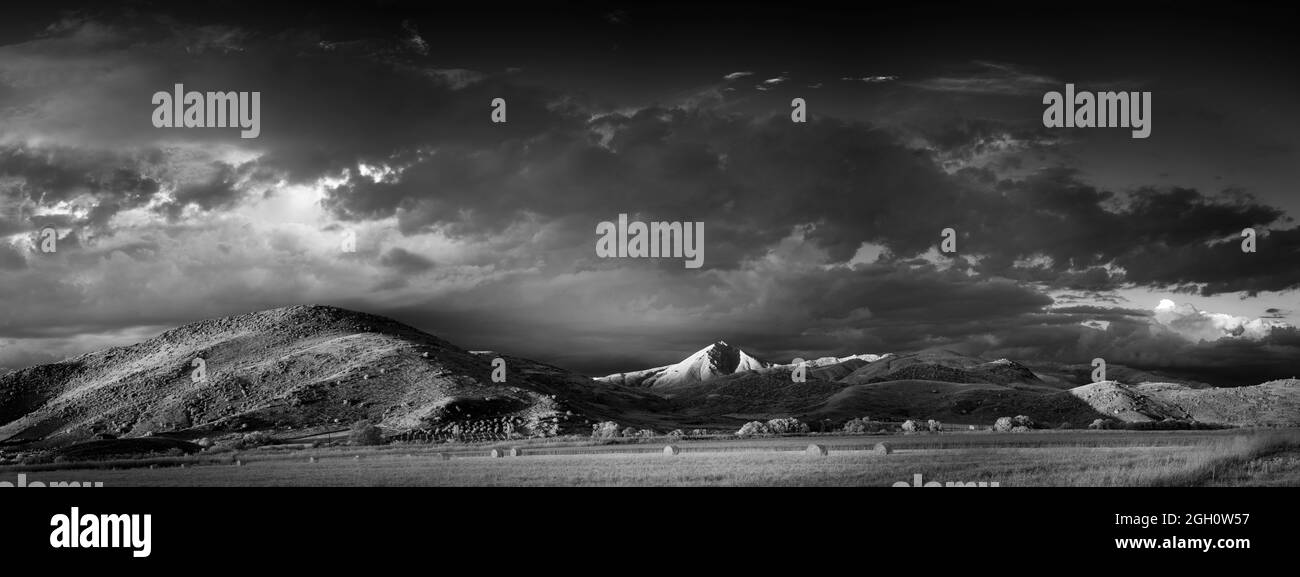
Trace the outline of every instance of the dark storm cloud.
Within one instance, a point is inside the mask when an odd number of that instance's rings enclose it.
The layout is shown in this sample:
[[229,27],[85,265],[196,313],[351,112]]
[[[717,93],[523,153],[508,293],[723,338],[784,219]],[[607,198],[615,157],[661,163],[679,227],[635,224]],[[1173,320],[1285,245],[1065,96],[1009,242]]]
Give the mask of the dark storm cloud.
[[[1046,281],[1057,287],[1085,290],[1117,289],[1121,282],[1154,287],[1203,282],[1203,294],[1237,291],[1283,290],[1300,286],[1300,277],[1281,263],[1295,260],[1300,229],[1261,230],[1261,239],[1268,239],[1269,248],[1257,254],[1242,254],[1239,241],[1222,242],[1238,235],[1243,228],[1285,225],[1284,212],[1239,193],[1209,195],[1187,188],[1141,188],[1123,196],[1088,185],[1072,169],[1043,170],[1025,179],[1000,181],[990,189],[997,197],[970,196],[967,226],[974,227],[965,246],[986,257],[978,267],[984,274],[1005,274],[1027,280]],[[1052,262],[1038,269],[1015,265],[1016,260],[1037,255],[1049,257]],[[1126,272],[1120,275],[1098,267],[1115,264]]]
[[600,116],[581,129],[562,128],[524,142],[505,142],[489,148],[446,147],[406,168],[397,182],[379,182],[358,176],[331,190],[326,204],[342,215],[378,217],[400,214],[404,231],[444,225],[470,235],[477,229],[498,230],[526,213],[551,218],[585,216],[588,228],[568,241],[588,243],[596,222],[614,219],[618,213],[639,214],[648,219],[705,221],[709,229],[709,266],[732,267],[744,257],[760,254],[798,224],[817,223],[812,238],[840,261],[848,260],[864,240],[885,239],[904,252],[923,252],[944,222],[957,221],[950,200],[956,187],[925,156],[898,144],[889,134],[866,125],[821,120],[793,130],[783,119],[747,119],[710,111],[673,108]]
[[1266,308],[1264,315],[1260,318],[1268,318],[1281,319],[1286,318],[1290,315],[1290,311],[1274,307]]
[[88,212],[82,222],[64,221],[56,224],[87,224],[102,226],[118,211],[145,205],[160,189],[160,182],[142,172],[154,160],[153,153],[133,154],[82,150],[74,148],[33,149],[28,147],[12,145],[0,148],[0,198],[12,207],[9,216],[13,225],[24,226],[16,218],[20,211],[27,221],[39,224],[53,224],[54,219],[34,215],[38,204],[48,206],[61,202],[78,200],[83,194],[93,199]]
[[1240,238],[1205,246],[1191,242],[1181,244],[1153,243],[1138,246],[1115,261],[1128,270],[1127,279],[1138,284],[1158,286],[1180,286],[1196,285],[1189,289],[1207,295],[1241,291],[1251,295],[1264,291],[1281,291],[1300,286],[1300,243],[1300,226],[1288,229],[1259,232],[1257,253],[1242,253]]
[[185,184],[176,189],[171,200],[160,206],[158,210],[165,213],[174,220],[186,206],[193,205],[205,210],[210,210],[233,206],[242,193],[239,187],[238,169],[229,163],[217,162],[207,167],[210,175],[206,180]]
[[[187,52],[156,52],[126,41],[127,29],[81,22],[41,41],[74,53],[112,46],[131,55],[131,63],[161,88],[191,76],[207,86],[261,90],[265,123],[255,170],[286,175],[291,182],[308,182],[347,171],[351,177],[327,193],[326,205],[343,219],[366,220],[397,216],[404,233],[437,229],[466,238],[497,234],[524,218],[587,220],[590,226],[624,212],[657,219],[700,220],[709,224],[709,266],[730,267],[763,251],[799,224],[815,224],[808,239],[828,251],[833,262],[846,262],[864,242],[880,243],[902,258],[933,248],[938,229],[958,228],[967,253],[983,256],[975,270],[1084,290],[1105,290],[1121,283],[1212,283],[1206,290],[1261,290],[1296,286],[1292,276],[1251,274],[1227,283],[1189,257],[1201,244],[1249,225],[1269,225],[1281,215],[1278,210],[1246,200],[1230,202],[1189,189],[1139,190],[1119,209],[1107,205],[1119,196],[1090,186],[1071,170],[1047,170],[1022,180],[998,180],[988,171],[946,175],[935,157],[963,159],[1012,142],[1032,150],[1046,139],[1040,131],[983,121],[958,122],[933,135],[931,155],[908,148],[890,132],[866,123],[821,119],[797,126],[780,116],[756,120],[709,108],[647,108],[633,113],[596,115],[550,89],[513,85],[505,75],[477,74],[435,63],[407,37],[324,42],[318,33],[285,30],[271,35],[234,29],[207,30],[195,39],[181,38],[182,27],[155,38],[155,46],[186,46]],[[216,172],[176,183],[176,193],[160,210],[175,216],[187,204],[207,211],[232,204],[241,194],[231,165],[215,160]],[[935,89],[1012,93],[1053,80],[1010,64],[980,61],[966,80],[931,83]],[[1158,273],[1132,270],[1122,280],[1100,266],[1126,262],[1140,268],[1151,245],[1189,253],[1182,267]],[[28,178],[56,195],[86,185],[84,174],[27,166]],[[147,197],[151,185],[125,174],[120,189],[143,189],[145,193],[103,203],[100,214]],[[510,122],[490,123],[490,101],[498,96],[507,99]],[[1025,271],[1014,260],[1038,254],[1053,259],[1045,270]],[[376,179],[359,173],[360,164],[396,169],[395,177]],[[550,238],[550,242],[578,244],[587,233],[576,230]],[[1268,238],[1283,244],[1291,237],[1275,232]],[[136,133],[158,134],[145,126]]]
[[[1105,265],[1138,265],[1147,247],[1177,247],[1190,252],[1209,250],[1206,244],[1246,227],[1275,224],[1283,213],[1241,194],[1206,195],[1196,190],[1141,188],[1123,195],[1090,186],[1073,169],[1046,169],[1019,180],[1000,180],[988,170],[965,170],[953,176],[944,173],[929,156],[903,146],[892,134],[867,124],[820,120],[794,127],[780,117],[747,120],[709,109],[649,108],[634,113],[601,115],[583,125],[573,119],[532,138],[501,141],[491,146],[447,146],[411,161],[396,179],[380,182],[358,175],[330,191],[327,204],[342,216],[360,218],[399,216],[403,232],[439,228],[463,235],[494,234],[529,215],[594,223],[628,212],[649,219],[700,220],[709,226],[709,266],[728,268],[760,253],[801,223],[815,224],[807,239],[828,251],[833,262],[846,262],[864,241],[883,244],[901,258],[934,248],[938,231],[951,226],[959,230],[967,253],[981,256],[976,271],[1077,290],[1112,290],[1127,283],[1214,282],[1219,272],[1188,259],[1178,275],[1107,270]],[[1030,142],[1042,136],[1036,130],[1017,135],[994,123],[971,122],[940,135],[931,143],[946,155],[968,156],[999,134]],[[1297,286],[1293,277],[1246,274],[1230,291],[1258,284],[1261,291]],[[591,243],[580,230],[550,239],[558,243]],[[1016,260],[1037,256],[1051,258],[1046,267],[1017,266]],[[1286,258],[1286,233],[1269,235],[1282,249],[1271,258]]]
[[[109,24],[78,20],[37,40],[0,47],[3,76],[22,87],[0,104],[13,110],[29,109],[14,127],[19,131],[53,135],[85,145],[102,142],[116,146],[148,145],[159,139],[247,146],[261,150],[260,164],[285,172],[292,181],[308,181],[355,165],[358,160],[381,161],[393,155],[447,143],[474,146],[527,137],[566,122],[553,93],[505,82],[505,75],[444,67],[402,39],[357,39],[329,43],[316,32],[300,30],[260,32],[231,28],[215,33],[210,29],[142,19]],[[236,131],[177,129],[159,131],[150,124],[152,92],[169,90],[179,82],[188,90],[255,91],[261,92],[262,133],[254,142],[241,141]],[[510,123],[489,123],[490,102],[499,96],[509,103]],[[60,97],[47,102],[43,97],[56,89]]]
[[961,272],[936,270],[932,267],[904,268],[885,266],[868,266],[850,270],[839,269],[819,279],[815,286],[809,286],[803,294],[815,320],[830,320],[849,317],[851,312],[860,308],[870,310],[873,323],[895,323],[903,325],[940,319],[956,324],[971,320],[982,320],[994,317],[1013,317],[1038,310],[1051,303],[1052,299],[1032,289],[1012,282],[974,280]]
[[386,251],[380,260],[380,264],[401,273],[408,274],[415,274],[427,271],[434,268],[435,264],[431,259],[408,251],[399,247],[395,247]]

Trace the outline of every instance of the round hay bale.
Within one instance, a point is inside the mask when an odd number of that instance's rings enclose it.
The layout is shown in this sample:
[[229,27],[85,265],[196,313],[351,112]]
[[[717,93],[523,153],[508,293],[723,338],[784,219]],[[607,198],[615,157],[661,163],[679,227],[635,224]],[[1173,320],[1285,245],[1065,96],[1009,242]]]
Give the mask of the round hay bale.
[[820,456],[824,456],[828,455],[828,450],[825,446],[816,444],[811,444],[805,449],[805,453],[809,455]]
[[493,458],[501,458],[505,456],[505,451],[501,449],[492,449],[489,455]]
[[883,455],[887,455],[892,453],[893,451],[892,447],[886,443],[880,442],[875,445],[873,450],[876,454]]
[[663,450],[663,454],[672,456],[680,454],[680,450],[677,446],[671,445],[666,445]]
[[518,448],[512,448],[508,450],[508,456],[515,457],[520,457],[524,455],[523,450]]

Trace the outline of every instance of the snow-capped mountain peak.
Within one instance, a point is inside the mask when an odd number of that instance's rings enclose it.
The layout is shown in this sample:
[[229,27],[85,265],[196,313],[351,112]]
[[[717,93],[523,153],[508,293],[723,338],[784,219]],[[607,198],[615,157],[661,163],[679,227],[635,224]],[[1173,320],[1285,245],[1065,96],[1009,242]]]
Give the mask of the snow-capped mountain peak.
[[[791,371],[795,364],[776,364],[759,360],[739,348],[720,340],[697,351],[678,363],[644,370],[615,374],[596,378],[595,381],[613,384],[659,388],[670,388],[708,381],[746,371]],[[860,354],[843,357],[827,357],[806,361],[808,368],[824,367],[852,362],[858,363],[850,369],[882,359],[891,355]]]
[[644,370],[610,375],[596,379],[597,381],[636,386],[667,388],[701,382],[743,371],[761,369],[770,365],[748,354],[738,347],[720,340],[697,351],[678,363]]

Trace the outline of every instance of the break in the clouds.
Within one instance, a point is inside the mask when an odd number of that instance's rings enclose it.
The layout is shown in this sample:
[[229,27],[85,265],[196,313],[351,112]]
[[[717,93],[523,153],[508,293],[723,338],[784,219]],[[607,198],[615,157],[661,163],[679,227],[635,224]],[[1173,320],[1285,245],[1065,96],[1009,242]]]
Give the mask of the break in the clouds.
[[958,72],[948,75],[942,75],[916,81],[911,83],[915,87],[932,91],[989,95],[1017,96],[1022,95],[1041,95],[1043,91],[1064,84],[1050,76],[1029,71],[1011,63],[982,61],[974,61]]
[[[908,62],[872,64],[901,76],[860,76],[858,64],[806,73],[776,61],[754,90],[719,90],[760,75],[726,66],[699,72],[707,86],[648,100],[628,95],[621,72],[606,78],[585,70],[580,91],[559,72],[573,59],[520,48],[481,55],[468,45],[453,51],[436,36],[441,23],[413,13],[378,27],[312,24],[222,24],[137,13],[62,17],[29,34],[2,39],[0,58],[0,365],[21,366],[133,341],[175,324],[280,305],[321,302],[388,314],[471,348],[506,350],[596,374],[663,364],[721,338],[773,359],[945,347],[1014,358],[1085,362],[1098,355],[1139,366],[1235,373],[1238,381],[1293,371],[1300,352],[1289,317],[1300,282],[1300,231],[1271,192],[1134,179],[1113,187],[1118,176],[1087,162],[1079,141],[1040,130],[1035,92],[1058,83],[1052,71],[1002,60],[972,61],[958,51],[925,74]],[[595,224],[621,214],[640,220],[704,222],[708,258],[702,271],[684,270],[677,261],[598,259],[593,249]],[[262,132],[255,140],[220,130],[152,128],[150,95],[180,83],[191,89],[262,92]],[[790,78],[839,78],[885,87],[866,91],[847,82],[820,84],[808,123],[791,123],[788,100],[805,87]],[[672,68],[641,64],[636,74],[667,83],[678,77]],[[1238,234],[1247,226],[1258,230],[1258,252],[1243,255]],[[957,253],[938,251],[941,229],[957,231]],[[58,252],[39,251],[40,230],[57,230]],[[492,123],[490,102],[507,101],[509,122]],[[953,109],[971,94],[989,99],[986,109]],[[1232,311],[1243,301],[1257,302],[1255,317]],[[1211,312],[1176,304],[1195,295]],[[616,30],[633,30],[645,20],[623,18]],[[339,250],[350,234],[356,250]]]
[[879,75],[875,76],[851,77],[842,77],[840,80],[862,82],[872,84],[885,83],[897,80],[898,76],[886,75]]

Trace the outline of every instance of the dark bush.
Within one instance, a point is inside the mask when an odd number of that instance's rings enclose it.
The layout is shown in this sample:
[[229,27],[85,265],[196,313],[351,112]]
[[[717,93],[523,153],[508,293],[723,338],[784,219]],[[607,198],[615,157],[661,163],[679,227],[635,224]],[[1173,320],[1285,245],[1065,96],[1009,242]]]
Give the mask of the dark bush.
[[355,424],[349,432],[348,439],[348,443],[352,445],[367,446],[373,446],[383,444],[382,430],[377,426],[367,421],[362,421]]
[[249,449],[268,445],[275,444],[276,440],[268,433],[263,431],[256,431],[245,434],[233,443],[234,448],[239,449]]

